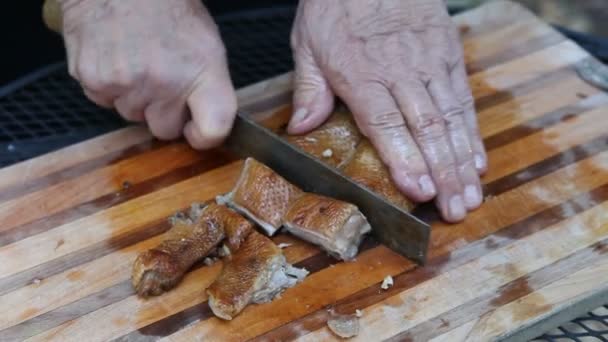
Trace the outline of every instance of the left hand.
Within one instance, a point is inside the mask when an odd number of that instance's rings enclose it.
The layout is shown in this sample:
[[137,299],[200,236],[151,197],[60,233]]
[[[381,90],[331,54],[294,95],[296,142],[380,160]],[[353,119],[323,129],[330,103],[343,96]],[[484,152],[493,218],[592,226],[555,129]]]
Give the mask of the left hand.
[[468,211],[478,207],[483,202],[479,176],[487,167],[486,156],[477,125],[474,103],[468,83],[462,49],[457,30],[450,17],[442,0],[301,0],[292,34],[292,45],[296,67],[295,74],[294,114],[288,128],[289,133],[300,134],[311,130],[323,123],[332,111],[334,95],[338,95],[350,108],[362,133],[368,137],[389,169],[397,187],[415,202],[427,201],[435,197],[442,216],[448,221],[455,222],[463,219]]

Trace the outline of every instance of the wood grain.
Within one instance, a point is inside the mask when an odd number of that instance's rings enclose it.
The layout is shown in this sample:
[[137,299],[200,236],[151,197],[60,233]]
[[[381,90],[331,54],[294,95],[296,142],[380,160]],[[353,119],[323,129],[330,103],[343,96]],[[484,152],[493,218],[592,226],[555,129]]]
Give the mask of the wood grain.
[[[217,320],[208,308],[204,289],[213,281],[221,266],[196,265],[176,289],[160,297],[144,300],[137,298],[129,282],[131,264],[138,253],[158,243],[168,228],[167,217],[197,201],[205,201],[231,188],[243,163],[221,150],[194,152],[182,142],[158,143],[141,127],[131,127],[1,170],[0,172],[0,341],[37,340],[87,341],[192,340],[335,340],[326,327],[327,307],[346,314],[362,309],[361,334],[354,340],[483,341],[510,336],[580,301],[608,290],[602,275],[608,273],[608,121],[608,95],[580,80],[574,68],[591,56],[518,5],[505,1],[495,1],[455,18],[462,31],[467,66],[478,111],[481,132],[488,151],[490,169],[483,179],[486,201],[461,224],[451,225],[441,222],[432,206],[422,206],[416,213],[433,224],[428,264],[421,268],[369,239],[354,262],[340,263],[308,244],[282,233],[273,240],[293,244],[284,250],[289,261],[312,271],[308,278],[273,302],[249,307],[230,323]],[[278,128],[289,119],[292,73],[239,90],[240,107],[270,128]],[[385,275],[393,275],[395,286],[385,291],[379,287]]]

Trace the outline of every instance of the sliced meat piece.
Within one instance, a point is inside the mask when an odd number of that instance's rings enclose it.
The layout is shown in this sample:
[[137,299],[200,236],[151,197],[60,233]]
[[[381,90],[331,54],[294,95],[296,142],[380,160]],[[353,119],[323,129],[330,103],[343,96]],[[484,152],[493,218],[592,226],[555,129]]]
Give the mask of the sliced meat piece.
[[220,276],[210,286],[207,290],[209,297],[209,305],[214,314],[218,317],[226,320],[230,320],[240,313],[249,303],[261,303],[270,301],[285,289],[293,286],[308,274],[307,270],[295,268],[288,264],[281,250],[268,238],[255,231],[251,232],[239,250],[233,254],[231,259],[226,262]]
[[316,194],[306,193],[295,201],[284,218],[284,226],[290,233],[314,244],[319,245],[335,257],[345,260],[353,259],[358,254],[358,247],[362,239],[363,235],[371,231],[371,227],[367,220],[355,205]]
[[174,287],[193,264],[211,254],[226,235],[226,231],[239,231],[233,238],[232,246],[237,245],[245,231],[251,232],[253,228],[251,223],[227,207],[213,203],[199,210],[194,217],[173,217],[172,222],[172,228],[166,233],[165,238],[158,246],[142,253],[135,260],[132,273],[132,283],[138,294],[143,297],[158,295]]
[[[213,217],[219,217],[224,230],[225,234],[225,246],[228,247],[231,253],[235,252],[254,228],[253,224],[238,213],[230,209],[224,205],[212,204],[205,208],[204,215],[210,218]],[[190,216],[193,217],[198,210],[193,206]]]
[[366,187],[396,205],[410,212],[414,207],[413,203],[406,198],[397,188],[393,182],[387,169],[378,155],[375,149],[368,140],[363,140],[358,146],[352,158],[344,167],[342,172],[347,176],[356,182]]
[[350,114],[344,110],[336,112],[322,125],[310,133],[303,135],[286,135],[285,139],[302,150],[327,163],[327,164],[338,168],[346,162],[353,154],[357,145],[361,139],[361,135],[358,130],[356,125]]
[[291,202],[301,194],[301,190],[287,181],[271,169],[252,158],[248,158],[246,161],[240,176],[233,190],[224,196],[218,196],[217,201],[222,204],[226,204],[248,217],[257,223],[271,236],[280,228],[283,216],[287,210]]

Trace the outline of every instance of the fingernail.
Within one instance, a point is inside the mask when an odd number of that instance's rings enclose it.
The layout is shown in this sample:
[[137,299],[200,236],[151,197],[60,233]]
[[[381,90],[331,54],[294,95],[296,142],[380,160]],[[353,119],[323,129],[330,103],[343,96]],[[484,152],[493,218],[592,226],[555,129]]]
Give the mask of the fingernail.
[[298,108],[294,113],[291,119],[292,123],[297,124],[298,124],[304,120],[308,115],[308,110],[305,108]]
[[484,169],[484,158],[479,154],[475,154],[474,158],[475,166],[477,170],[480,170]]
[[434,183],[429,175],[424,175],[420,177],[419,182],[420,189],[421,189],[424,195],[429,196],[434,196],[436,193],[436,189]]
[[478,191],[476,186],[472,185],[469,185],[465,187],[464,197],[467,208],[471,209],[472,208],[476,208],[481,202],[481,197],[479,191]]
[[452,219],[457,220],[463,219],[466,214],[466,210],[461,195],[455,195],[450,199],[449,204],[449,208],[450,214]]

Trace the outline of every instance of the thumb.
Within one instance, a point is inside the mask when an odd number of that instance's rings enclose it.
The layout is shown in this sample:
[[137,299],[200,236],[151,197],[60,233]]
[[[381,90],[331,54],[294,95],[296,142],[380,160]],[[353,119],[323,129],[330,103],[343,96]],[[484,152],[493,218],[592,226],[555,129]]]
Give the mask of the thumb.
[[328,83],[313,58],[311,53],[305,49],[300,49],[294,53],[295,69],[295,77],[293,106],[294,112],[292,117],[288,126],[288,133],[293,134],[303,134],[321,125],[330,115],[334,105],[334,95]]
[[237,98],[232,84],[230,78],[226,62],[223,58],[215,61],[212,67],[200,76],[188,98],[187,102],[191,115],[192,120],[185,125],[184,130],[184,134],[189,143],[196,149],[207,149],[218,146],[230,132],[237,110]]

